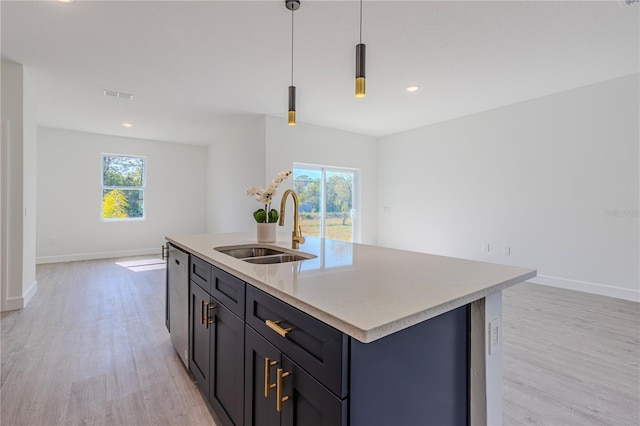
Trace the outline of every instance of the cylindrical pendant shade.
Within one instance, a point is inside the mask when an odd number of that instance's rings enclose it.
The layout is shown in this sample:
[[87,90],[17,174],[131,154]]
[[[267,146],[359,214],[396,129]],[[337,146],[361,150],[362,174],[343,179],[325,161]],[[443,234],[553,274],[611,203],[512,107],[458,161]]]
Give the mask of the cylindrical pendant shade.
[[358,77],[356,78],[355,87],[355,95],[357,98],[361,98],[365,97],[366,93],[366,81],[365,77]]
[[360,98],[365,97],[366,93],[365,69],[366,67],[366,45],[361,43],[356,46],[356,76],[355,97]]
[[291,126],[295,126],[296,122],[296,109],[295,105],[296,101],[296,87],[294,86],[289,86],[289,90],[288,92],[289,96],[289,100],[288,123]]

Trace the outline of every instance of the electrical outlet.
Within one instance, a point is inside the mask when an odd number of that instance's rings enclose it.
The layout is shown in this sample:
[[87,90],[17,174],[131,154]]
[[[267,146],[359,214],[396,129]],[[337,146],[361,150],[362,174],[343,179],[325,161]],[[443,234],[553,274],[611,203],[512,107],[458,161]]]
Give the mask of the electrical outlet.
[[510,256],[511,252],[511,248],[507,246],[505,246],[504,249],[504,255],[509,256]]
[[482,250],[484,252],[490,252],[490,244],[488,243],[484,244],[483,243]]
[[489,340],[488,349],[488,354],[491,355],[498,353],[500,349],[501,343],[501,323],[500,319],[496,317],[491,320],[488,325],[488,336]]

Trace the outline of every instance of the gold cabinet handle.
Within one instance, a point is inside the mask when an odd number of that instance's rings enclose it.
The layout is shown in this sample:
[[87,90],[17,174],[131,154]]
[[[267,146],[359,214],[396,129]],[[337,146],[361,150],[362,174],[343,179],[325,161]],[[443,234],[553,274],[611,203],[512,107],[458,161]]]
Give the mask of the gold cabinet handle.
[[161,259],[163,260],[167,259],[167,256],[165,254],[166,246],[164,245],[162,245]]
[[207,329],[210,327],[208,326],[212,324],[216,321],[213,319],[209,318],[209,316],[208,312],[216,308],[217,306],[213,304],[207,303],[205,327]]
[[287,328],[285,329],[277,325],[283,322],[282,320],[275,321],[267,320],[266,319],[265,324],[274,331],[283,337],[286,337],[287,333],[288,333],[293,330],[293,327]]
[[268,398],[270,389],[276,387],[276,384],[270,384],[270,368],[278,363],[277,361],[273,361],[269,358],[265,356],[265,366],[264,364],[265,369],[264,390],[264,394],[265,398]]
[[205,309],[204,311],[205,301],[203,300],[201,300],[201,325],[204,325],[205,321]]
[[278,412],[282,412],[282,404],[287,401],[291,399],[289,396],[282,396],[283,388],[283,378],[292,374],[289,372],[284,372],[282,368],[277,368],[276,398],[276,408]]

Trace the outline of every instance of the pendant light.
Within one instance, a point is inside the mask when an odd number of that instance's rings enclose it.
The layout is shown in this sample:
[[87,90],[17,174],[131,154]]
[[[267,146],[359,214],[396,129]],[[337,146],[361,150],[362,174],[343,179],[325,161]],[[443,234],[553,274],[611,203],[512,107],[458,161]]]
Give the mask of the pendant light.
[[360,43],[356,45],[356,61],[355,98],[361,98],[365,97],[366,93],[365,65],[366,55],[366,45],[362,43],[362,0],[360,0]]
[[293,57],[294,53],[294,11],[299,9],[300,5],[300,0],[285,0],[285,5],[287,9],[291,11],[291,84],[288,89],[288,126],[296,126],[296,110],[295,106],[296,98],[296,88],[293,83],[294,67]]

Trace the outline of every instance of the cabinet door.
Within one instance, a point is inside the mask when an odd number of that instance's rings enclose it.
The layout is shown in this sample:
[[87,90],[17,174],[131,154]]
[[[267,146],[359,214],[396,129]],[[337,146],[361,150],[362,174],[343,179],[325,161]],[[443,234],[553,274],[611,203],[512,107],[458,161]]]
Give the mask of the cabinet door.
[[209,401],[222,422],[226,425],[242,425],[243,418],[244,378],[244,322],[214,298],[210,316],[213,322],[210,326],[211,333],[210,338],[210,351],[211,357],[210,370]]
[[[281,367],[281,352],[249,326],[245,324],[245,367],[246,371],[245,378],[245,426],[280,426],[280,414],[276,409],[276,391],[275,386],[268,391],[268,397],[265,397],[265,384],[270,385],[276,383],[276,369]],[[267,375],[265,368],[265,359],[269,363]]]
[[208,397],[209,389],[210,340],[208,308],[210,301],[210,296],[193,281],[191,283],[190,306],[190,334],[189,367],[196,378],[199,386],[203,393]]
[[293,426],[297,425],[312,426],[347,426],[347,399],[341,400],[290,359],[282,355],[282,366],[285,374],[290,373],[282,379],[283,389],[283,398],[288,397],[282,404],[281,421],[282,426]]

